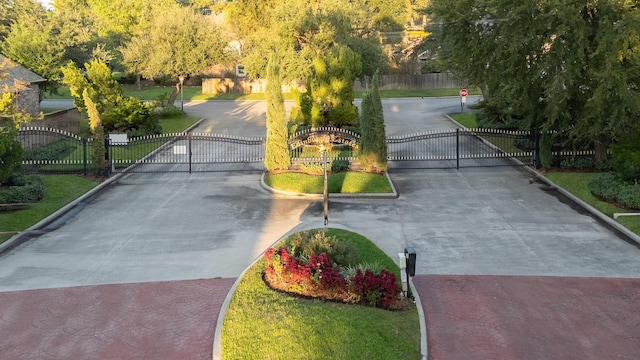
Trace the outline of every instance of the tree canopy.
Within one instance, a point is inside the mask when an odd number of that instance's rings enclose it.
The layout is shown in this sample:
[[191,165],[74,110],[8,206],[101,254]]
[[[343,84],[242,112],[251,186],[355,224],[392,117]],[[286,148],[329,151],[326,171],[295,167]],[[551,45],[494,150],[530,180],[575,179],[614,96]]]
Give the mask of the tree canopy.
[[637,121],[640,110],[638,100],[640,81],[640,13],[637,1],[619,0],[587,2],[580,0],[555,0],[515,3],[505,0],[433,0],[429,8],[433,21],[434,51],[445,67],[454,71],[471,85],[478,85],[483,90],[485,111],[491,122],[522,128],[537,128],[569,131],[573,137],[604,143],[616,138],[631,122]]
[[124,58],[124,63],[128,69],[139,72],[148,79],[160,75],[176,76],[181,75],[196,74],[218,63],[225,63],[230,56],[225,52],[228,42],[219,28],[202,15],[189,8],[169,8],[163,13],[154,18],[150,24],[140,30],[122,50]]

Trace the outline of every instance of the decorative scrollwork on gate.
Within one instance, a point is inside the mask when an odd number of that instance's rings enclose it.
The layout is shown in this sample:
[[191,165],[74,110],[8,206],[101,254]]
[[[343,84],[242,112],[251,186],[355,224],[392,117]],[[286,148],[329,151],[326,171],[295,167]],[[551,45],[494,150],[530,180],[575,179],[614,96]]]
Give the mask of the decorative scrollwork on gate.
[[294,150],[304,146],[326,147],[334,144],[347,145],[351,147],[354,151],[358,149],[360,137],[357,133],[339,128],[331,127],[322,127],[318,128],[313,128],[295,133],[289,138],[288,143],[290,149]]

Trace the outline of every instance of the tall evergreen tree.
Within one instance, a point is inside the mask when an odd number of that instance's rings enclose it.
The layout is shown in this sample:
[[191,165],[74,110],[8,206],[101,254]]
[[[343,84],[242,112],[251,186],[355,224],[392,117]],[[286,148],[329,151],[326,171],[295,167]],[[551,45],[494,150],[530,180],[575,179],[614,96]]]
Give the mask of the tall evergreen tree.
[[373,128],[373,141],[375,149],[376,159],[376,166],[379,171],[387,171],[387,154],[386,135],[382,102],[379,90],[379,72],[377,71],[373,77],[372,94],[372,100],[374,109]]
[[361,135],[359,158],[361,167],[366,170],[387,171],[387,150],[383,111],[378,85],[378,75],[377,71],[373,78],[372,90],[367,90],[363,96],[361,107],[360,127]]
[[287,147],[287,140],[288,136],[286,120],[286,111],[281,86],[281,79],[279,71],[279,64],[277,54],[275,53],[270,57],[267,69],[267,87],[265,93],[265,97],[267,104],[267,110],[266,114],[267,118],[267,133],[265,155],[265,168],[268,170],[286,170],[290,165],[290,159]]
[[375,151],[373,130],[374,126],[373,126],[375,114],[375,109],[373,103],[373,96],[371,91],[366,91],[363,95],[361,105],[360,124],[360,132],[361,134],[359,148],[359,159],[361,168],[366,171],[372,170],[375,165]]
[[104,129],[102,125],[100,115],[93,101],[89,95],[87,89],[83,89],[83,95],[85,105],[86,105],[90,128],[93,136],[93,150],[92,169],[95,176],[98,177],[105,176],[107,169],[105,139]]

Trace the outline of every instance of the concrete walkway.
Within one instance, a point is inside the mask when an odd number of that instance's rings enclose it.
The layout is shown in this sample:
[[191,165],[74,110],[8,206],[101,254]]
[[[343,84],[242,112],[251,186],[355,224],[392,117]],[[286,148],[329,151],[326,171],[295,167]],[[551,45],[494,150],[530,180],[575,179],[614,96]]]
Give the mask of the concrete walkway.
[[[142,359],[211,359],[217,316],[227,292],[244,269],[270,245],[290,232],[323,226],[321,200],[271,194],[260,187],[260,172],[196,173],[135,174],[116,178],[102,191],[81,201],[66,215],[32,234],[32,238],[0,255],[0,358],[15,359]],[[392,257],[409,245],[418,252],[417,275],[414,279],[427,322],[429,356],[433,359],[594,359],[610,353],[624,359],[639,353],[640,324],[640,249],[539,182],[532,173],[512,167],[449,170],[407,170],[390,172],[400,197],[396,199],[333,198],[330,205],[329,225],[363,233]],[[433,113],[423,121],[445,126],[447,121],[434,113],[455,111],[456,102],[431,105],[423,100],[385,100],[385,113],[390,131],[398,132],[403,111],[414,114],[431,108]],[[237,109],[216,103],[217,111],[245,124],[262,121]],[[211,126],[217,129],[225,123],[220,118]],[[415,121],[411,125],[418,132],[423,123]],[[253,104],[246,111],[261,113]]]

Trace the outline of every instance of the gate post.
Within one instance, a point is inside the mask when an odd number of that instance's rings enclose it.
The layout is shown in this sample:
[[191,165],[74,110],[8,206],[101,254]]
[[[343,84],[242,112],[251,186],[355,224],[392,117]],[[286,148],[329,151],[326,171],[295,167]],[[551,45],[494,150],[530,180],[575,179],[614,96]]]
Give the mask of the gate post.
[[88,173],[88,168],[87,149],[87,139],[85,138],[82,139],[83,153],[83,175],[85,175],[85,177]]
[[540,138],[540,133],[537,129],[533,129],[531,130],[534,140],[534,146],[533,155],[532,153],[533,158],[532,160],[534,168],[538,169],[541,167],[540,156],[540,144],[539,146]]
[[189,174],[193,173],[192,172],[192,137],[190,131],[188,134],[187,132],[188,140],[188,148]]
[[456,128],[456,169],[459,170],[460,164],[460,152],[459,137],[460,129],[458,128]]
[[105,154],[104,156],[107,164],[107,168],[103,169],[105,176],[107,176],[111,174],[112,170],[112,165],[110,153],[111,149],[111,141],[107,132],[104,139],[105,149]]

